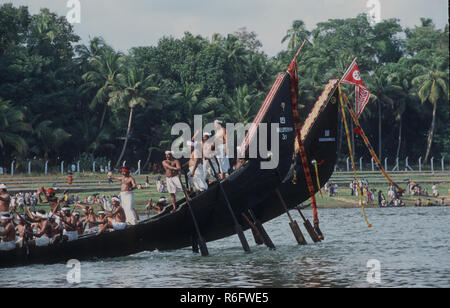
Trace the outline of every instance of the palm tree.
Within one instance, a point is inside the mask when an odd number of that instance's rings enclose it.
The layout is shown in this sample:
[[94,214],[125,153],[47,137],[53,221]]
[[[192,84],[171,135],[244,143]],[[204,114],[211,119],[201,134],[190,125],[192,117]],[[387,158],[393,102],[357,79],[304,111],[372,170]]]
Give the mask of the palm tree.
[[213,116],[215,111],[214,107],[218,100],[213,97],[208,97],[204,99],[201,98],[202,87],[198,85],[193,83],[185,82],[184,87],[182,92],[178,92],[172,96],[172,101],[178,105],[177,110],[182,114],[178,114],[179,118],[187,122],[191,127],[193,124],[193,120],[195,115],[201,115],[208,118]]
[[90,62],[93,69],[82,76],[83,80],[86,82],[82,89],[97,89],[94,97],[91,102],[90,107],[92,110],[98,104],[104,104],[103,110],[99,126],[100,131],[103,127],[108,105],[106,104],[109,93],[113,87],[116,77],[119,72],[119,61],[122,55],[109,48],[102,49],[99,55],[96,55],[90,58]]
[[368,83],[368,87],[371,91],[371,99],[378,103],[378,134],[379,138],[378,145],[379,145],[378,154],[379,159],[381,160],[382,154],[382,104],[388,104],[394,109],[394,101],[392,97],[399,95],[400,89],[394,86],[388,81],[387,77],[391,72],[388,67],[381,67],[376,70],[374,75],[372,75]]
[[309,38],[311,34],[310,32],[306,30],[306,27],[304,22],[300,20],[294,20],[292,26],[292,28],[288,30],[286,34],[283,38],[281,42],[283,43],[288,40],[289,40],[288,47],[289,50],[293,50],[298,47],[299,47],[302,42],[309,39]]
[[224,41],[224,45],[223,47],[225,51],[227,56],[227,60],[231,65],[234,71],[238,73],[244,70],[247,64],[247,60],[246,57],[248,53],[247,52],[242,42],[235,36],[230,34]]
[[433,58],[433,60],[429,66],[419,64],[413,65],[413,71],[419,75],[412,80],[413,85],[418,86],[418,95],[422,103],[429,102],[433,105],[432,119],[427,139],[427,147],[424,162],[427,163],[430,153],[432,144],[436,121],[437,105],[439,100],[443,98],[448,100],[448,65],[446,71],[442,69],[445,62],[438,58]]
[[99,56],[102,50],[107,49],[111,49],[106,43],[104,39],[101,37],[97,37],[97,36],[90,39],[89,44],[88,46],[84,45],[79,45],[75,46],[75,50],[77,51],[79,58],[80,58],[86,61],[89,61],[92,57]]
[[399,123],[398,145],[397,146],[396,157],[399,157],[402,141],[403,115],[406,109],[409,96],[408,94],[411,87],[410,69],[409,68],[408,59],[403,58],[398,63],[392,64],[392,73],[388,75],[387,79],[391,86],[396,89],[399,95],[395,101],[395,115],[396,119]]
[[[119,73],[113,86],[114,90],[109,94],[110,98],[108,105],[118,109],[129,108],[129,115],[127,128],[123,146],[121,153],[116,163],[116,168],[118,167],[125,153],[132,127],[133,114],[136,107],[139,106],[144,106],[149,103],[149,99],[152,93],[160,89],[153,85],[153,75],[144,76],[144,70],[132,67],[125,74]],[[163,107],[156,101],[153,101],[152,104],[153,108],[159,108]]]
[[256,93],[249,91],[248,86],[244,85],[235,89],[233,96],[227,98],[224,105],[225,109],[223,115],[224,119],[229,122],[237,122],[247,124],[252,121],[258,110],[258,107],[261,102],[263,92]]
[[27,147],[27,143],[23,137],[21,137],[21,134],[30,130],[30,125],[24,121],[24,115],[21,111],[16,109],[11,105],[10,101],[4,101],[0,99],[0,148],[3,152],[7,147],[12,147],[16,151],[20,153],[24,153]]
[[48,159],[49,155],[52,151],[56,152],[58,148],[64,144],[71,136],[68,132],[61,128],[56,128],[52,127],[53,121],[47,120],[39,123],[34,129],[34,133],[37,138],[39,145],[35,145],[35,152],[39,152],[39,147],[41,148],[44,154],[44,158]]

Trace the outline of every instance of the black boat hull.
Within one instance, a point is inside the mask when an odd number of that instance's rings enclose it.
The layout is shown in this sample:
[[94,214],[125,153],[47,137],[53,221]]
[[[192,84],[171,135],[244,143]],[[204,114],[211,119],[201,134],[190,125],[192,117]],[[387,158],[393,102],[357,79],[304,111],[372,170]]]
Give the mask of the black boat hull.
[[[196,235],[192,217],[185,203],[176,212],[169,214],[167,209],[162,213],[135,226],[131,226],[124,230],[105,233],[99,236],[93,235],[83,236],[77,241],[57,244],[45,247],[26,247],[7,252],[0,252],[0,267],[6,267],[40,263],[45,264],[64,262],[72,259],[85,260],[124,256],[144,251],[158,250],[162,251],[179,249],[191,246]],[[250,227],[240,214],[251,208],[261,222],[266,222],[283,214],[283,208],[274,191],[278,187],[288,206],[292,208],[310,198],[300,161],[296,165],[296,185],[284,173],[280,178],[280,170],[260,170],[260,161],[255,159],[248,162],[222,182],[223,186],[239,224],[246,230]],[[314,159],[321,163],[319,167],[319,177],[321,185],[326,184],[333,172],[336,160],[336,141],[338,106],[334,98],[332,103],[327,102],[336,88],[327,91],[327,100],[304,139],[304,146],[310,161]],[[227,208],[223,194],[217,182],[205,192],[191,199],[191,205],[202,235],[207,242],[227,237],[237,233],[231,215]],[[293,149],[284,156],[281,166],[292,165]],[[328,141],[319,142],[324,135]]]

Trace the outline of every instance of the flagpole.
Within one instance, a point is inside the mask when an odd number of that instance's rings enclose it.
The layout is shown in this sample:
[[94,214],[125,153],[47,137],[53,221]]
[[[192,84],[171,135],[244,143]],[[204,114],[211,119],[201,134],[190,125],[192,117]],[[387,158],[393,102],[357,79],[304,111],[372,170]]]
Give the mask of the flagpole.
[[300,47],[298,49],[294,57],[293,61],[296,61],[297,58],[304,45],[306,42],[306,40],[304,40]]

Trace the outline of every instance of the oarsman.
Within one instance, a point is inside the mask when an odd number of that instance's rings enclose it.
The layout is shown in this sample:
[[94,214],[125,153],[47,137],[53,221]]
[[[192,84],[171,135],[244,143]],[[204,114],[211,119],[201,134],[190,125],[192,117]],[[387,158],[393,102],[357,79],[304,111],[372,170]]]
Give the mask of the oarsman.
[[99,228],[97,224],[97,216],[94,211],[94,208],[86,205],[81,205],[79,202],[75,203],[75,207],[82,209],[85,216],[83,217],[82,221],[84,224],[84,231],[87,233],[95,233],[99,231]]
[[1,216],[0,215],[0,219],[1,223],[0,223],[4,230],[0,232],[0,237],[2,237],[2,242],[0,242],[0,251],[7,251],[15,249],[16,245],[16,239],[15,241],[16,232],[15,227],[12,221],[12,216],[9,215],[11,214],[6,214]]
[[166,197],[162,196],[158,201],[156,205],[158,212],[162,212],[162,211],[167,205],[167,201]]
[[215,146],[212,141],[211,134],[205,131],[202,138],[203,160],[204,173],[205,181],[209,182],[213,182],[217,180],[215,176],[216,172],[218,175],[219,171],[215,158],[214,160],[215,152]]
[[0,184],[0,216],[10,214],[10,204],[11,198],[7,191],[7,188],[5,184]]
[[85,226],[80,218],[80,213],[76,212],[72,215],[75,216],[77,221],[76,225],[78,234],[78,236],[82,235],[84,232]]
[[151,210],[155,210],[158,214],[162,212],[163,210],[167,205],[167,201],[166,197],[162,196],[158,201],[159,202],[154,203],[152,199],[149,199],[148,203],[146,205],[146,209],[149,216]]
[[51,244],[53,244],[61,241],[62,233],[62,229],[59,225],[63,223],[58,223],[57,220],[57,218],[59,222],[59,217],[55,215],[51,214],[49,214],[48,217],[48,224],[51,228],[52,229],[52,233]]
[[102,227],[108,224],[108,218],[105,211],[99,211],[97,214],[97,220],[94,224],[98,226],[98,230],[97,233],[99,232]]
[[196,142],[192,142],[188,141],[187,145],[191,147],[191,153],[189,163],[188,163],[190,175],[189,180],[191,187],[194,187],[197,193],[207,190],[208,186],[205,180],[204,176],[202,160],[200,151],[199,146]]
[[136,225],[139,219],[137,214],[134,208],[134,194],[133,190],[137,188],[135,180],[130,174],[130,170],[127,168],[122,168],[122,177],[114,177],[110,174],[108,174],[108,178],[115,179],[121,182],[121,190],[120,197],[121,203],[126,215],[126,222],[131,225]]
[[16,242],[16,246],[20,248],[28,244],[28,242],[33,240],[33,230],[30,225],[26,220],[25,216],[21,215],[17,215],[17,219],[18,223],[16,227],[15,228],[17,232],[18,236],[18,238]]
[[126,218],[124,210],[120,205],[120,201],[117,197],[113,197],[112,200],[113,211],[112,212],[106,211],[106,210],[102,208],[103,212],[105,212],[108,218],[108,222],[102,226],[100,230],[97,234],[98,235],[102,234],[105,230],[109,228],[114,230],[115,231],[124,230],[126,227]]
[[68,242],[77,240],[78,238],[78,227],[77,229],[78,218],[75,216],[71,214],[71,210],[69,207],[65,207],[61,209],[62,215],[60,215],[60,221],[62,224],[64,229],[63,234],[63,236],[64,240],[68,241]]
[[214,138],[214,142],[217,147],[216,149],[218,161],[219,161],[220,177],[223,178],[228,175],[229,169],[230,168],[229,161],[227,155],[228,151],[227,146],[227,138],[226,129],[222,125],[222,121],[216,119],[214,122],[215,133]]
[[176,211],[176,193],[182,191],[182,187],[180,179],[181,173],[181,166],[179,161],[173,157],[173,151],[165,151],[166,160],[162,161],[162,165],[165,171],[167,189],[170,196],[171,202],[173,206],[172,212]]
[[35,235],[35,240],[28,242],[32,246],[36,246],[41,247],[50,245],[52,239],[56,232],[55,229],[49,221],[45,211],[41,210],[34,215],[30,212],[28,212],[33,222],[37,222],[37,232]]
[[[60,210],[59,201],[58,197],[56,197],[56,193],[54,189],[52,188],[45,190],[43,186],[41,188],[37,190],[38,195],[39,203],[48,203],[50,207],[51,213],[55,213]],[[41,200],[41,194],[43,194],[45,198],[45,200]]]

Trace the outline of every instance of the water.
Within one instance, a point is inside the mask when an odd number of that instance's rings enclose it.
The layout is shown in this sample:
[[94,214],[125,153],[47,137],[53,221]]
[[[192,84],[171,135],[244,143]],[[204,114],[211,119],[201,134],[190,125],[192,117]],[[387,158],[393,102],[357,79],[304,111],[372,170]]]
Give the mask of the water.
[[[307,246],[298,246],[291,232],[285,215],[265,224],[265,228],[277,247],[276,251],[270,251],[264,246],[255,247],[251,232],[246,232],[247,238],[252,247],[252,254],[244,254],[236,235],[207,245],[211,256],[203,257],[192,254],[190,249],[167,252],[143,252],[132,256],[81,263],[81,284],[69,284],[66,278],[69,268],[64,264],[31,266],[18,268],[0,269],[0,287],[161,287],[281,287],[285,288],[298,287],[450,287],[450,207],[442,208],[403,208],[367,209],[367,215],[373,227],[369,229],[364,223],[360,209],[319,209],[322,230],[326,238],[322,243],[313,244],[310,239]],[[381,284],[369,283],[367,278],[370,268],[366,265],[369,259],[379,259]],[[301,226],[301,218],[292,212]],[[311,218],[311,211],[305,211],[306,215]]]

